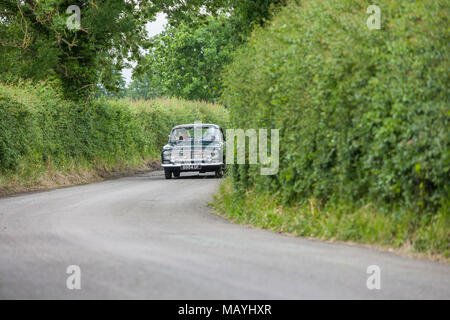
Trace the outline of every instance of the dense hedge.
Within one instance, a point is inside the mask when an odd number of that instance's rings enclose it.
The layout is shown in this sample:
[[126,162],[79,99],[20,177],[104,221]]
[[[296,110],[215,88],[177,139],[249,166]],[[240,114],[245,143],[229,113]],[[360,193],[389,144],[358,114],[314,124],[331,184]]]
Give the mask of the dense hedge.
[[158,99],[149,101],[113,100],[98,100],[91,104],[84,105],[62,100],[52,88],[44,84],[33,85],[27,84],[16,86],[0,84],[0,178],[10,175],[15,175],[24,182],[34,184],[31,180],[35,179],[50,166],[56,170],[62,170],[69,165],[73,167],[79,164],[85,164],[92,167],[99,166],[113,167],[117,163],[126,163],[137,159],[141,161],[159,158],[160,150],[167,140],[171,127],[178,124],[200,120],[224,125],[227,120],[227,112],[222,106],[197,102],[190,102],[174,99]]
[[[238,52],[226,75],[225,103],[230,106],[232,126],[240,128],[280,128],[280,172],[274,176],[260,176],[256,167],[243,165],[234,171],[235,185],[269,191],[289,203],[303,203],[313,198],[319,206],[340,201],[362,205],[370,202],[380,204],[380,208],[405,208],[425,212],[437,212],[443,205],[448,207],[450,174],[449,69],[450,35],[448,31],[450,7],[450,1],[375,1],[333,0],[327,1],[305,0],[299,5],[291,3],[266,28],[255,31],[248,45]],[[381,7],[381,30],[369,30],[366,25],[369,15],[365,12],[370,3]]]

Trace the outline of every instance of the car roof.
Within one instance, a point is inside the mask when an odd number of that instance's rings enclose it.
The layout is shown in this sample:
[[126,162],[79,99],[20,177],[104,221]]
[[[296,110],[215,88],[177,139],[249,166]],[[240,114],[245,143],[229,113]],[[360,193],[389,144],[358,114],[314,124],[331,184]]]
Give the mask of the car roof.
[[[193,127],[199,124],[181,124],[183,125],[178,125],[172,128],[175,129],[180,128]],[[210,127],[221,128],[218,125],[214,124],[205,124],[201,123],[200,125],[203,127]]]

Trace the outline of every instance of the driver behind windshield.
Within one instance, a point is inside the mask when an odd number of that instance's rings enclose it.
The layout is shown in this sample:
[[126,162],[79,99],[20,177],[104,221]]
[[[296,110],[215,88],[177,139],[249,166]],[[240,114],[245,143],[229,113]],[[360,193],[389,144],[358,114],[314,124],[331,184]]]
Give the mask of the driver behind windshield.
[[[172,141],[176,142],[191,141],[194,135],[194,129],[192,128],[179,128],[175,130],[174,130],[172,134]],[[202,129],[203,135],[202,133],[201,139],[204,141],[213,141],[220,140],[220,133],[218,129],[214,127],[207,127]]]
[[202,138],[204,140],[213,141],[217,139],[218,137],[218,129],[214,127],[209,127],[204,134]]
[[173,140],[177,142],[180,141],[185,141],[190,140],[190,135],[188,131],[186,129],[182,128],[180,129],[176,129],[173,133]]

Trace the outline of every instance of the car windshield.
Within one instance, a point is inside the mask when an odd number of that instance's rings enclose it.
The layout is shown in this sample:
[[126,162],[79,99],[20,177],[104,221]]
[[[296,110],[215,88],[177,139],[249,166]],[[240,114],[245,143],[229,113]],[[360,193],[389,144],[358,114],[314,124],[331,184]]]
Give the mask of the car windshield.
[[197,130],[198,139],[201,139],[203,141],[222,141],[222,135],[220,129],[212,126],[204,126],[195,128],[193,127],[185,127],[177,128],[173,130],[170,136],[170,142],[182,143],[183,142],[189,141],[189,142],[193,140],[195,136],[195,130]]

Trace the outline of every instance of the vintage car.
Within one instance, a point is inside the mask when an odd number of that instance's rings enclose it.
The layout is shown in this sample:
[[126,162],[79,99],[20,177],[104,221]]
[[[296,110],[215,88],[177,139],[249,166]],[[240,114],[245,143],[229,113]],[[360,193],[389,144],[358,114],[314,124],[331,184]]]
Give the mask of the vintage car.
[[164,146],[161,154],[162,166],[164,169],[166,179],[171,179],[172,175],[176,178],[180,177],[181,172],[190,172],[195,171],[201,173],[210,172],[214,172],[217,178],[222,177],[224,172],[224,136],[223,131],[218,125],[212,124],[185,124],[176,126],[170,132],[168,144]]

